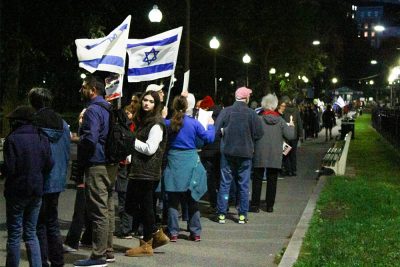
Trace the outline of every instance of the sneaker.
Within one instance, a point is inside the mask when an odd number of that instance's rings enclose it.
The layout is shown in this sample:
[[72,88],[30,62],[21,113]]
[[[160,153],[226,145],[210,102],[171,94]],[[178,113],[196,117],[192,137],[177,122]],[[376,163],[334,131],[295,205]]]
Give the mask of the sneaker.
[[176,235],[171,235],[170,238],[170,242],[177,242],[178,236]]
[[76,252],[78,250],[76,249],[71,247],[65,244],[63,244],[63,252],[66,253]]
[[106,259],[107,264],[108,263],[112,263],[115,262],[115,258],[114,253],[113,251],[106,251],[105,255]]
[[106,260],[98,259],[92,259],[88,258],[90,259],[79,260],[75,262],[74,261],[74,266],[77,267],[82,267],[80,266],[89,267],[106,267],[107,265],[107,264]]
[[239,224],[243,224],[247,223],[248,220],[247,219],[244,215],[240,215],[239,218],[238,222]]
[[198,235],[190,235],[189,240],[191,240],[195,242],[200,242],[201,241],[201,237]]
[[221,214],[218,216],[218,223],[223,224],[225,224],[225,215]]

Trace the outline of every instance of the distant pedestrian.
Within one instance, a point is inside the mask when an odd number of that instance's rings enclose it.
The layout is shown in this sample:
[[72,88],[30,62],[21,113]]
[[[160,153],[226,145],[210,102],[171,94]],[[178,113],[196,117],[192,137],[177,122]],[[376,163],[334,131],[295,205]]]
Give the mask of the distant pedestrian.
[[323,126],[325,129],[325,141],[328,141],[328,132],[329,134],[329,140],[333,139],[332,134],[332,129],[336,123],[335,113],[332,110],[332,106],[328,104],[325,111],[323,112],[322,116]]
[[277,96],[269,94],[262,98],[262,106],[264,110],[261,114],[261,117],[264,134],[261,139],[257,140],[255,144],[255,154],[253,160],[253,177],[252,192],[251,211],[258,212],[260,208],[260,199],[262,183],[265,170],[267,175],[266,205],[266,212],[273,212],[273,208],[275,203],[278,173],[281,168],[282,164],[283,138],[290,140],[294,138],[294,125],[293,121],[288,124],[285,121],[275,110],[278,104]]
[[58,205],[60,193],[64,191],[66,186],[66,180],[69,163],[70,153],[70,142],[71,136],[68,124],[56,113],[50,108],[53,98],[51,92],[44,88],[34,88],[29,91],[28,96],[29,102],[36,111],[34,118],[34,124],[49,138],[53,159],[55,164],[51,171],[45,178],[43,199],[37,226],[37,233],[41,249],[42,267],[53,266],[64,266],[63,244],[58,217]]
[[225,223],[228,206],[230,186],[233,181],[238,181],[239,201],[238,213],[239,216],[238,223],[243,224],[247,222],[247,214],[249,207],[249,186],[252,167],[252,159],[254,155],[254,143],[263,136],[263,131],[261,121],[255,111],[248,107],[250,97],[252,90],[245,87],[241,87],[235,91],[235,101],[232,106],[227,107],[222,110],[216,121],[216,133],[221,135],[221,161],[220,165],[221,171],[221,181],[217,199],[218,211],[218,223]]
[[38,267],[42,266],[39,241],[36,232],[36,226],[41,206],[43,193],[44,178],[51,170],[54,163],[52,159],[50,145],[48,139],[32,124],[34,109],[28,106],[20,106],[6,116],[10,120],[11,132],[5,139],[4,148],[4,164],[1,172],[6,177],[4,194],[6,201],[7,233],[7,244],[6,248],[7,252],[6,263],[6,267],[15,267],[19,266],[21,256],[20,249],[20,241],[22,237],[26,247],[28,260],[31,267]]
[[299,110],[290,98],[284,95],[281,100],[282,103],[286,103],[286,109],[284,110],[283,117],[287,123],[293,122],[294,126],[294,139],[287,139],[286,141],[292,148],[287,155],[283,156],[283,174],[290,176],[297,176],[297,151],[298,143],[302,141],[303,137],[303,122]]

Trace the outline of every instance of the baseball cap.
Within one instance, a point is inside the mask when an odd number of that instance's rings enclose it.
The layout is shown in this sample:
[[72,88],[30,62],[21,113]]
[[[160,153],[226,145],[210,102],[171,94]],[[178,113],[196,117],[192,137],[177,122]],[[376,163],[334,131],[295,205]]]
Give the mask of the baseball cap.
[[241,99],[245,99],[250,96],[250,95],[252,92],[252,90],[248,88],[244,87],[241,87],[237,89],[235,93],[235,98],[239,100]]
[[154,91],[157,92],[163,89],[164,85],[151,84],[147,86],[146,91],[146,92],[150,91]]

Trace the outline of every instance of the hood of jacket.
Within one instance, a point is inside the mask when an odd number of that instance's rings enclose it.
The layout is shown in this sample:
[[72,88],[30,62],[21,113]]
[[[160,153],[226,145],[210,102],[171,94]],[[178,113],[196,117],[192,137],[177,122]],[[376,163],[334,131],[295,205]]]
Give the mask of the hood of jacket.
[[281,117],[273,114],[268,114],[266,115],[262,115],[262,119],[266,124],[271,125],[275,125],[279,123],[282,119]]
[[41,128],[40,130],[44,133],[45,137],[46,135],[47,137],[51,143],[56,143],[63,135],[64,130],[59,130],[48,128]]

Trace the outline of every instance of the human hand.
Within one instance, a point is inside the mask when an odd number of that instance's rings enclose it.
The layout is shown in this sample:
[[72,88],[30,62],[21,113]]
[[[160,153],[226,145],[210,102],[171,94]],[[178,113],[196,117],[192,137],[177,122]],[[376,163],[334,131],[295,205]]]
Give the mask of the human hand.
[[208,121],[209,126],[210,125],[214,125],[214,121],[211,116]]
[[188,96],[188,91],[184,90],[186,91],[182,91],[181,94],[181,96],[183,96],[187,98]]
[[168,108],[165,106],[162,111],[162,117],[165,119],[167,117],[168,113]]

